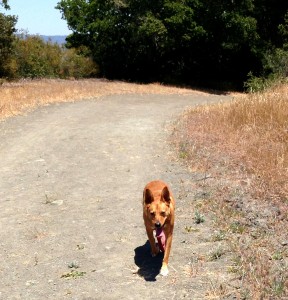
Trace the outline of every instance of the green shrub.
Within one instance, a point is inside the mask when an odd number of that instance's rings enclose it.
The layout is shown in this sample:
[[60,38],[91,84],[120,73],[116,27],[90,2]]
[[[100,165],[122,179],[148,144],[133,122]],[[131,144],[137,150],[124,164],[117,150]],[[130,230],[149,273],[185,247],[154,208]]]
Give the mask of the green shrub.
[[63,51],[60,65],[60,76],[66,78],[82,78],[93,77],[98,74],[98,69],[97,65],[93,62],[92,58],[85,53],[85,56],[84,53],[83,48],[79,49],[71,48],[73,49],[67,49]]
[[264,60],[264,64],[263,64],[265,69],[269,74],[273,74],[278,77],[283,78],[287,77],[288,75],[288,51],[283,49],[277,48],[275,50],[270,52],[265,55]]
[[263,77],[258,77],[253,75],[252,72],[249,72],[247,81],[244,83],[244,87],[246,91],[250,93],[259,92],[265,90],[269,85],[269,80]]
[[22,36],[17,37],[14,44],[14,53],[12,58],[9,62],[10,77],[15,78],[59,78],[57,77],[66,78],[86,78],[95,76],[98,72],[98,67],[93,61],[86,47],[68,49],[50,41],[46,42],[39,36],[20,35]]
[[60,65],[62,50],[58,44],[53,44],[50,42],[46,42],[39,36],[22,36],[16,39],[15,46],[15,59],[17,67],[17,77],[41,78],[46,77],[57,77],[59,73],[60,69]]
[[260,92],[276,84],[283,82],[288,76],[288,50],[277,48],[272,51],[267,52],[264,56],[263,61],[264,74],[260,77],[254,76],[251,71],[248,74],[248,79],[244,84],[244,88],[249,92]]

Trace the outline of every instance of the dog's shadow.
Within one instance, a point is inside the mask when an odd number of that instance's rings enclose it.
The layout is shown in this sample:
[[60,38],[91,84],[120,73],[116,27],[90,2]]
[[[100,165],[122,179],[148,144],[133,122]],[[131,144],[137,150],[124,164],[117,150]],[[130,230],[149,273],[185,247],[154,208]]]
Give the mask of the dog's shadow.
[[140,247],[135,248],[135,255],[134,259],[135,263],[138,267],[138,275],[142,277],[147,281],[156,281],[156,277],[160,272],[160,271],[162,264],[163,257],[163,253],[159,253],[156,257],[152,257],[151,252],[149,241],[148,241],[142,246],[138,246]]

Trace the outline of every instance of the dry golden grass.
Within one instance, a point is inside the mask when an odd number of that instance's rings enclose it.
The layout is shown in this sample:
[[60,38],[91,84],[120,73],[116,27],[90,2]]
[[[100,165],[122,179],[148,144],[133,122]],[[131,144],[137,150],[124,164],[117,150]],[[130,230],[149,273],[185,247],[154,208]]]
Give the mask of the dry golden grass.
[[247,171],[254,176],[256,187],[257,197],[279,197],[284,200],[288,200],[288,84],[273,88],[266,93],[252,94],[239,96],[232,102],[199,108],[191,111],[187,115],[187,134],[190,141],[198,138],[197,148],[210,148],[209,153],[213,156],[224,152],[232,160],[237,164],[244,164]]
[[140,94],[188,94],[193,92],[192,90],[174,87],[170,87],[155,83],[153,84],[134,84],[130,83],[104,80],[95,79],[79,80],[59,80],[61,79],[49,80],[28,80],[11,83],[6,83],[0,86],[0,119],[28,111],[38,106],[46,105],[58,102],[69,102],[81,100],[97,98],[108,95],[117,94],[131,94],[135,93]]
[[239,293],[239,299],[288,299],[288,242],[287,238],[288,218],[288,84],[274,87],[264,93],[235,96],[234,101],[216,105],[199,107],[186,112],[183,118],[177,125],[173,137],[174,143],[178,148],[179,156],[185,159],[191,168],[209,174],[207,178],[213,178],[207,183],[201,183],[200,188],[208,189],[204,193],[211,196],[201,201],[202,209],[210,211],[215,217],[217,228],[226,233],[232,250],[235,256],[235,264],[230,268],[240,280]]

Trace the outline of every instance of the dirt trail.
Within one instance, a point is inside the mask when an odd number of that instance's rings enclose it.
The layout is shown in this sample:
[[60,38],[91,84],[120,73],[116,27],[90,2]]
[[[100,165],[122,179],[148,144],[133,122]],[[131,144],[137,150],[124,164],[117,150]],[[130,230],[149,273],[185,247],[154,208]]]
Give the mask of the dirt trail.
[[[171,149],[167,141],[170,126],[185,107],[228,99],[224,96],[194,94],[189,96],[129,95],[105,97],[99,100],[56,105],[41,108],[27,115],[10,118],[0,124],[0,199],[1,203],[0,218],[0,299],[183,299],[216,298],[228,277],[225,267],[229,262],[227,256],[211,263],[204,258],[218,244],[211,242],[211,219],[199,225],[193,223],[193,201],[199,191],[193,190],[193,184],[201,174],[192,173],[171,159]],[[177,209],[175,234],[170,261],[170,273],[168,277],[158,275],[161,257],[154,259],[150,258],[142,216],[141,200],[143,187],[150,180],[159,178],[169,183],[176,198]]]

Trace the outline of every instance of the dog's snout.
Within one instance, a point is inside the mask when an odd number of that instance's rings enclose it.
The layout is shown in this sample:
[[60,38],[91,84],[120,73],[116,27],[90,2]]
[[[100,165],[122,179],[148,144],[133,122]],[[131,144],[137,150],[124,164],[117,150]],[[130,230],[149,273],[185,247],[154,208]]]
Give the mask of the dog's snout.
[[158,220],[155,224],[156,229],[157,228],[160,228],[161,226],[161,224]]

